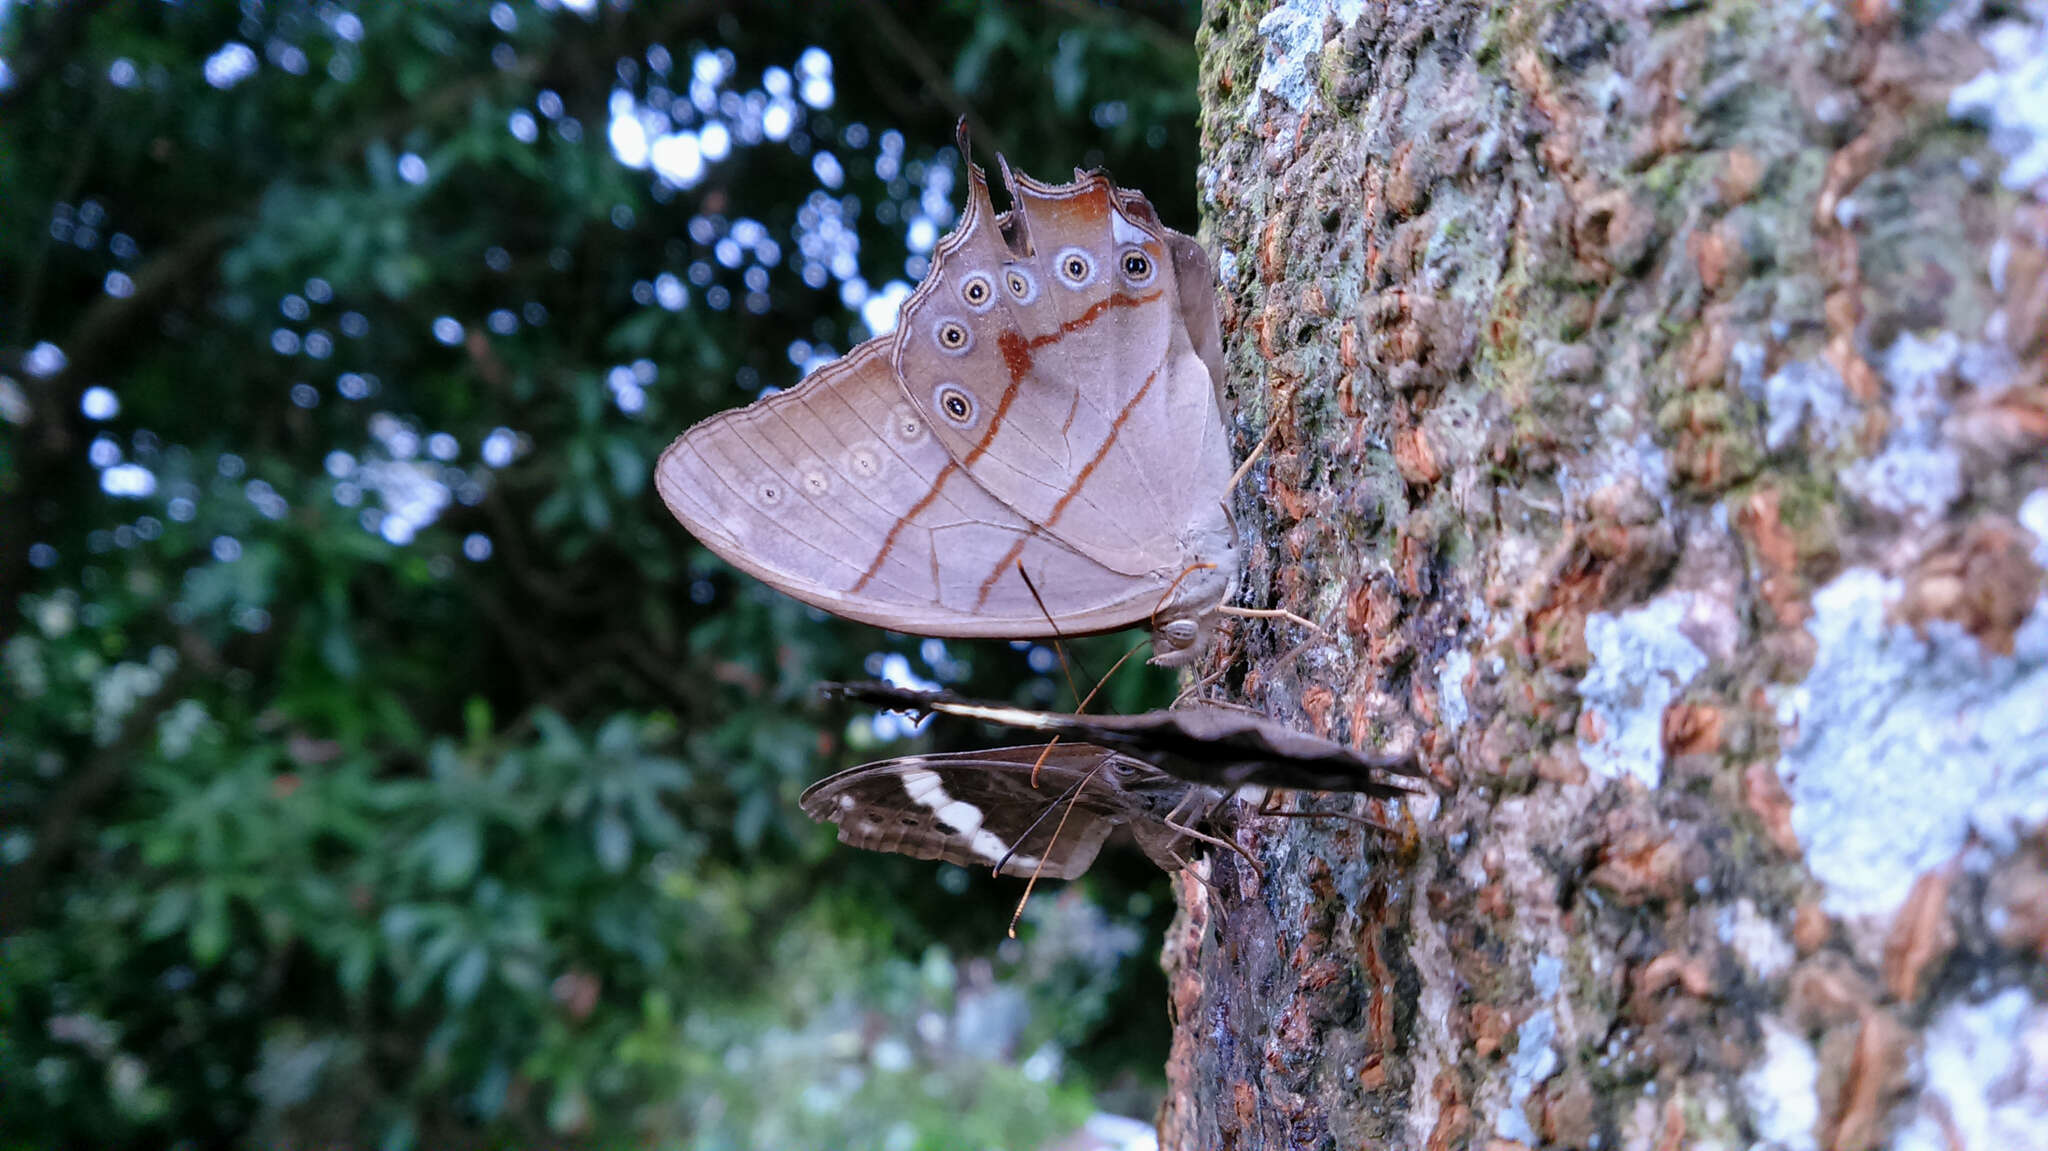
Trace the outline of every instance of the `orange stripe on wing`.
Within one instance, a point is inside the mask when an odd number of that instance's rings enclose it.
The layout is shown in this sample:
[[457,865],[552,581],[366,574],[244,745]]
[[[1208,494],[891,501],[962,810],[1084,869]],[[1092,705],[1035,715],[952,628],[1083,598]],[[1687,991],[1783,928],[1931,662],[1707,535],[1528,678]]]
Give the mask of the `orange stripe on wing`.
[[1091,324],[1112,308],[1133,307],[1148,303],[1160,297],[1162,291],[1156,290],[1150,293],[1135,296],[1122,293],[1115,293],[1097,302],[1077,317],[1061,324],[1057,331],[1033,338],[1028,347],[1035,348],[1055,342],[1064,336]]
[[1004,331],[999,338],[999,348],[1010,374],[1010,381],[1006,387],[984,435],[962,462],[970,468],[987,450],[997,435],[1024,377],[1032,368],[1031,345],[1013,331]]
[[1026,545],[1038,533],[1036,528],[1020,536],[980,586],[976,604],[977,611],[981,608],[992,593],[993,588],[1004,572],[1008,571],[1018,560]]
[[1033,367],[1032,352],[1093,323],[1113,308],[1138,306],[1160,298],[1162,289],[1142,295],[1113,294],[1095,303],[1080,315],[1061,324],[1056,331],[1026,340],[1012,331],[1002,333],[997,343],[1011,378],[983,436],[961,462],[970,468],[985,453],[996,437],[1025,376]]
[[1074,483],[1054,506],[1043,523],[1048,529],[1058,521],[1064,510],[1080,491],[1098,465],[1104,460],[1118,438],[1123,427],[1137,406],[1149,392],[1157,378],[1159,370],[1155,369],[1148,377],[1144,384],[1119,413],[1115,419],[1109,432],[1095,454],[1077,475]]
[[877,573],[891,552],[900,533],[909,522],[918,516],[937,499],[945,483],[961,466],[956,462],[949,460],[933,482],[930,490],[902,516],[897,519],[888,532],[875,558],[849,591],[854,594],[861,593]]
[[[1093,472],[1106,457],[1119,437],[1122,428],[1156,381],[1160,369],[1155,369],[1138,391],[1118,414],[1104,440],[1094,455],[1077,475],[1073,484],[1056,503],[1042,525],[1035,526],[1031,535],[1056,524],[1065,509],[1087,483]],[[998,579],[1018,559],[1030,535],[1019,539],[983,582],[977,601],[977,610],[986,601]]]

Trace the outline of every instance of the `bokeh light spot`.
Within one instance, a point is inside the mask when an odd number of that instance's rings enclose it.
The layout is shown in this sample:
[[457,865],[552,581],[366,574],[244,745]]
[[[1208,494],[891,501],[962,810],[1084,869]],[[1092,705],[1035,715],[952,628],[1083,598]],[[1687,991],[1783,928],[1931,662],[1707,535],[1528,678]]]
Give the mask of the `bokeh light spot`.
[[119,398],[109,388],[96,385],[87,389],[81,397],[81,411],[89,420],[102,421],[110,419],[120,412]]
[[206,82],[216,89],[226,90],[246,79],[256,71],[259,62],[256,53],[246,44],[232,41],[224,45],[205,61],[202,71]]

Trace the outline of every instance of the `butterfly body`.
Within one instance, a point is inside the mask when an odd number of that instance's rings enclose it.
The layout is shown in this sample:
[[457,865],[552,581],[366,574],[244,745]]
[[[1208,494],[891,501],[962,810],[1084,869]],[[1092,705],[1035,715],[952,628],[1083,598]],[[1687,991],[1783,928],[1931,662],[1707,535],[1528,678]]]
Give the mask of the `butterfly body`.
[[792,389],[697,424],[670,446],[657,467],[657,486],[671,512],[720,557],[797,598],[837,614],[917,635],[1018,638],[1106,631],[1148,622],[1155,630],[1155,663],[1184,663],[1205,649],[1215,612],[1234,594],[1240,563],[1237,533],[1226,504],[1233,462],[1223,408],[1214,273],[1198,244],[1162,225],[1144,197],[1092,172],[1061,186],[1010,175],[1012,210],[996,214],[982,170],[971,165],[962,221],[935,249],[930,274],[903,307],[896,330],[862,344]]

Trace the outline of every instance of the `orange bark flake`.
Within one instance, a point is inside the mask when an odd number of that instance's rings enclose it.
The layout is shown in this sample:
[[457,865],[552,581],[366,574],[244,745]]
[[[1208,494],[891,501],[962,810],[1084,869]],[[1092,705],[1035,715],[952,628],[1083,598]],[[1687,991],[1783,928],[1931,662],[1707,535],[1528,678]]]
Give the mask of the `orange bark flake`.
[[1937,968],[1956,942],[1956,932],[1948,916],[1947,905],[1954,874],[1951,867],[1939,867],[1920,876],[1896,918],[1884,952],[1884,982],[1893,997],[1908,1006],[1917,1000],[1928,973]]

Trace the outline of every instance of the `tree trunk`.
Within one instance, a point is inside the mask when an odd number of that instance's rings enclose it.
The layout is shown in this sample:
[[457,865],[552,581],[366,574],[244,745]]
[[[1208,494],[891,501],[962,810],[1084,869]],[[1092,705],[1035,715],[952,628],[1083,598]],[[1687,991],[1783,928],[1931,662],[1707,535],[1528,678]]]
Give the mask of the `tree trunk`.
[[1237,495],[1254,599],[1319,620],[1331,634],[1245,625],[1218,647],[1230,694],[1317,731],[1376,746],[1418,740],[1439,789],[1381,836],[1338,821],[1245,818],[1236,834],[1264,874],[1224,852],[1177,883],[1183,910],[1166,949],[1175,1035],[1162,1133],[1166,1148],[2048,1148],[2048,710],[2048,144],[2048,7],[1957,3],[1758,4],[1721,0],[1382,3],[1357,0],[1211,0],[1202,36],[1206,207],[1223,277],[1233,390],[1247,439],[1273,429],[1271,454]]

